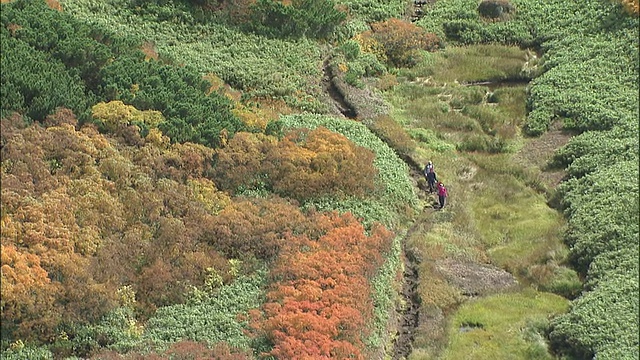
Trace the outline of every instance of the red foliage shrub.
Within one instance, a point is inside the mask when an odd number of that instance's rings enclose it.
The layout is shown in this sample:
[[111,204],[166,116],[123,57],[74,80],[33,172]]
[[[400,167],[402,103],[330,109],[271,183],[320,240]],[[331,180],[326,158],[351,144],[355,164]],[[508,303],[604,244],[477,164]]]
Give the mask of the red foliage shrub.
[[276,261],[270,275],[272,282],[267,293],[267,300],[263,307],[263,318],[254,318],[254,327],[274,344],[273,350],[268,354],[279,358],[296,359],[363,358],[362,351],[364,347],[361,337],[367,335],[365,326],[372,315],[368,277],[382,264],[381,254],[389,249],[393,235],[382,227],[376,227],[368,237],[361,224],[350,214],[314,214],[313,219],[317,226],[316,231],[323,233],[316,241],[303,236],[288,235],[280,257]]

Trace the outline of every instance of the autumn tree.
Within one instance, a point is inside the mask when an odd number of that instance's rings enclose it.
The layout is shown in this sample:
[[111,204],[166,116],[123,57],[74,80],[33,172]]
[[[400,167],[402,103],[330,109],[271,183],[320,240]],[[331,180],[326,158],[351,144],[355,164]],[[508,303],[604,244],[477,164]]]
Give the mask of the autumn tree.
[[[2,187],[1,191],[2,217],[3,334],[9,339],[23,338],[45,341],[54,337],[56,329],[63,325],[68,336],[76,336],[77,325],[93,322],[116,306],[116,289],[130,284],[137,298],[136,309],[139,314],[149,315],[159,306],[183,302],[187,294],[195,287],[202,288],[216,274],[224,284],[234,279],[229,260],[202,236],[218,213],[231,203],[231,199],[205,177],[210,172],[213,149],[193,143],[172,144],[164,139],[160,131],[142,137],[135,128],[140,140],[133,143],[121,136],[100,134],[96,125],[89,123],[80,126],[72,112],[67,109],[60,109],[40,123],[28,125],[17,115],[1,120]],[[137,109],[119,105],[128,114],[139,114]]]
[[619,0],[625,10],[626,11],[630,14],[637,16],[640,14],[640,1],[638,0]]
[[[372,37],[376,43],[381,44],[387,59],[392,65],[399,67],[410,67],[416,64],[420,58],[420,51],[433,51],[438,49],[441,45],[440,39],[434,34],[428,32],[422,28],[409,22],[394,18],[388,20],[371,24],[371,30],[366,32],[361,35],[361,42],[367,44],[371,44],[371,41],[365,40]],[[368,47],[377,48],[373,44]]]
[[298,38],[302,37],[317,38],[327,38],[340,23],[346,19],[346,14],[336,8],[334,0],[293,0],[289,1],[267,0],[258,0],[251,7],[251,19],[249,23],[249,29],[263,35],[277,37],[289,37]]
[[213,177],[220,189],[234,193],[238,190],[265,187],[266,173],[263,167],[266,156],[277,143],[277,138],[261,134],[256,134],[244,132],[239,132],[231,139],[225,147],[217,151],[214,160],[215,164],[215,168],[213,172]]
[[281,196],[303,201],[314,197],[331,196],[339,197],[350,196],[364,196],[374,189],[374,181],[377,171],[373,164],[374,154],[370,150],[356,145],[341,134],[330,131],[323,126],[311,131],[304,129],[291,132],[281,140],[261,134],[239,133],[231,139],[226,147],[217,151],[213,176],[220,188],[236,193],[245,189],[267,189]]
[[2,237],[0,269],[1,273],[1,285],[2,298],[0,302],[3,338],[13,336],[30,340],[43,340],[52,334],[53,330],[59,321],[62,314],[55,309],[55,300],[58,293],[58,288],[48,277],[47,271],[42,268],[40,259],[37,255],[28,253],[17,247],[8,243],[7,237],[11,237],[15,232],[12,224],[7,224],[10,220],[6,217],[2,222]]
[[350,195],[363,196],[374,189],[374,179],[377,171],[373,165],[374,154],[369,150],[356,145],[341,134],[333,132],[323,127],[319,127],[311,131],[305,130],[293,131],[266,155],[264,168],[275,192],[283,196],[291,197],[303,201],[312,197],[321,197],[325,195],[341,197]]
[[248,259],[252,257],[265,260],[271,260],[278,254],[283,244],[285,235],[291,232],[304,232],[306,220],[304,216],[295,205],[276,197],[266,199],[254,198],[238,199],[221,211],[209,222],[203,225],[204,229],[201,235],[201,241],[206,242],[229,258]]

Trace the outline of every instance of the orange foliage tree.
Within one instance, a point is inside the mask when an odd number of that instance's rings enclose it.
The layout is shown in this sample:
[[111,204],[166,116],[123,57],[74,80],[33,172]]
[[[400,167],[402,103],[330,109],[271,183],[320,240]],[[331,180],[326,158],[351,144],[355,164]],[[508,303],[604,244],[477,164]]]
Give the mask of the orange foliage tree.
[[237,258],[248,259],[253,257],[258,259],[271,260],[279,253],[284,241],[285,235],[293,231],[299,232],[304,230],[306,219],[296,206],[276,197],[266,199],[254,198],[238,199],[223,210],[203,226],[201,241],[210,245],[230,258]]
[[362,337],[367,335],[366,325],[372,315],[369,280],[382,263],[382,254],[389,249],[393,235],[381,226],[375,226],[370,235],[366,235],[363,226],[350,214],[340,215],[334,213],[312,215],[315,231],[309,233],[319,235],[317,239],[304,235],[291,235],[286,238],[286,244],[270,273],[272,281],[267,293],[267,300],[262,309],[263,313],[254,324],[256,329],[275,345],[269,355],[279,358],[295,359],[364,358],[362,352],[364,348]]
[[[2,323],[3,331],[12,332],[23,338],[34,340],[43,335],[49,335],[50,329],[60,320],[61,314],[56,311],[54,302],[58,291],[57,286],[50,281],[45,270],[41,267],[39,255],[26,253],[15,246],[2,244],[0,248],[1,254],[1,289],[2,295],[0,302],[2,313]],[[3,233],[8,230],[3,223]]]
[[619,0],[623,6],[626,11],[630,14],[637,16],[640,14],[640,0]]
[[261,134],[257,134],[242,132],[238,132],[234,136],[223,149],[218,150],[215,156],[215,168],[213,172],[213,177],[218,187],[223,190],[234,192],[241,188],[250,188],[259,187],[264,180],[265,173],[262,168],[265,158],[265,154],[269,152],[274,147],[278,140],[274,137],[268,136]]
[[356,145],[341,134],[333,132],[323,127],[319,127],[311,131],[301,130],[290,132],[266,157],[264,167],[268,177],[272,183],[273,189],[278,194],[300,200],[305,200],[311,197],[320,197],[324,195],[339,196],[353,195],[358,196],[363,196],[374,189],[374,181],[377,171],[373,164],[374,154],[370,150]]

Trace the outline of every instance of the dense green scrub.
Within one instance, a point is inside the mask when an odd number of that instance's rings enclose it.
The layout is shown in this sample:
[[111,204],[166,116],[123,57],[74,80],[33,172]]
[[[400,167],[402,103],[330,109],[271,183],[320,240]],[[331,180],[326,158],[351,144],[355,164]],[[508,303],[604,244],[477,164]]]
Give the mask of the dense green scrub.
[[[181,142],[189,141],[219,147],[220,133],[224,129],[230,137],[237,131],[247,129],[231,111],[232,107],[230,100],[218,93],[206,94],[210,86],[193,67],[177,67],[154,61],[146,61],[143,53],[136,47],[138,43],[130,38],[116,35],[109,31],[90,26],[68,14],[55,11],[40,2],[18,1],[3,5],[1,34],[3,46],[2,59],[2,110],[4,117],[14,111],[24,112],[31,120],[40,121],[62,106],[72,109],[84,121],[90,121],[91,106],[100,101],[122,100],[142,110],[160,110],[166,120],[157,126],[174,141]],[[143,128],[143,136],[147,130],[143,124],[137,124]]]

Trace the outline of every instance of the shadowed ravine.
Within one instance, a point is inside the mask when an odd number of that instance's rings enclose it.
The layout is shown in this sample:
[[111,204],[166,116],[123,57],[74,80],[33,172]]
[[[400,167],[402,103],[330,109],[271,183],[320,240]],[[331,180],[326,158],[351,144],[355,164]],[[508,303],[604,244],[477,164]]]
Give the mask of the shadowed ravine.
[[344,96],[339,90],[336,86],[334,82],[334,75],[332,72],[331,66],[329,64],[329,59],[325,59],[323,66],[323,74],[322,85],[324,89],[331,99],[335,107],[341,114],[350,119],[354,119],[357,117],[357,113],[345,100]]

